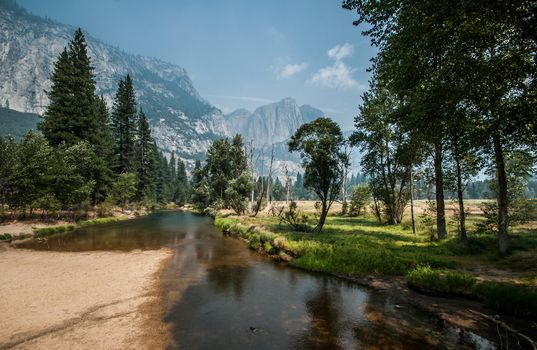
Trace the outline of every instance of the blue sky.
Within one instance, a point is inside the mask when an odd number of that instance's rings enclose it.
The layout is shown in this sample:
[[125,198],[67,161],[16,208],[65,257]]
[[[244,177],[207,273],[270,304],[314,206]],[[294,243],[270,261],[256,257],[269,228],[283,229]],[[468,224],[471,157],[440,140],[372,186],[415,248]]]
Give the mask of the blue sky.
[[311,104],[339,122],[344,129],[350,129],[364,90],[367,86],[370,74],[366,71],[376,50],[370,46],[369,39],[361,36],[361,29],[352,25],[355,13],[342,9],[338,0],[276,0],[264,1],[242,0],[148,0],[18,0],[19,4],[38,15],[83,28],[93,36],[131,53],[154,56],[186,68],[200,94],[226,113],[240,107],[252,110],[261,105],[287,97],[294,97],[299,104]]

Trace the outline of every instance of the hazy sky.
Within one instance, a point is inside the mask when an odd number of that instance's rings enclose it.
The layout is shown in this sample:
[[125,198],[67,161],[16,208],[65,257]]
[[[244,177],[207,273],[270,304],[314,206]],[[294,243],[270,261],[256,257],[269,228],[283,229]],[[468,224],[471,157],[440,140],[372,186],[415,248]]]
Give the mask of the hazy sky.
[[51,0],[17,0],[21,5],[36,15],[47,16],[60,22],[82,27],[93,36],[130,53],[153,56],[186,68],[200,94],[226,113],[240,107],[252,110],[261,105],[287,97],[294,97],[299,104],[310,104],[321,109],[341,124],[344,129],[350,129],[360,101],[360,96],[368,84],[370,59],[377,52],[370,45],[369,39],[361,36],[361,29],[352,25],[355,14],[342,8],[339,0],[273,0],[265,1],[243,0]]

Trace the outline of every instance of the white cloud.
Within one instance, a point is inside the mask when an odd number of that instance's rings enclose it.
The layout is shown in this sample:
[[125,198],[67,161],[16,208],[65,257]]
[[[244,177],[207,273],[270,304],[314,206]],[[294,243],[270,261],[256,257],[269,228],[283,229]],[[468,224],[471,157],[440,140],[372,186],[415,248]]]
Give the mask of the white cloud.
[[276,72],[277,78],[280,80],[288,78],[292,76],[301,72],[306,69],[307,65],[306,63],[300,63],[296,64],[287,64],[280,69]]
[[337,45],[329,50],[328,49],[327,55],[331,58],[337,61],[339,61],[348,56],[352,56],[354,48],[352,44],[347,43],[343,43],[345,44]]
[[353,75],[356,69],[348,66],[341,60],[344,58],[353,55],[353,46],[348,43],[343,43],[335,46],[327,51],[327,56],[335,61],[333,65],[324,67],[318,70],[307,82],[309,84],[325,88],[336,89],[350,89],[358,87],[358,88],[362,89],[363,85],[354,80]]
[[273,72],[278,80],[281,80],[289,78],[303,71],[307,68],[307,63],[290,63],[291,59],[287,56],[281,56],[275,58],[272,65],[268,69]]
[[355,70],[349,67],[340,61],[336,61],[334,65],[321,68],[318,72],[314,74],[308,82],[313,85],[316,85],[321,87],[335,89],[339,88],[348,89],[353,88],[359,86],[358,82],[353,79],[352,75]]

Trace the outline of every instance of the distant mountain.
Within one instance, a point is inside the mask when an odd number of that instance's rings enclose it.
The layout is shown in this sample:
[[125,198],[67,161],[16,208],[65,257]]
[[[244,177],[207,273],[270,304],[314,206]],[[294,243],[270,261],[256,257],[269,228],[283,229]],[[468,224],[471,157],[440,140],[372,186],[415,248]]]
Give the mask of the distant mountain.
[[[323,112],[309,105],[299,106],[292,97],[260,107],[251,112],[242,108],[226,115],[199,95],[185,69],[155,58],[128,54],[118,48],[106,44],[85,32],[89,52],[95,71],[97,92],[105,97],[110,107],[119,79],[128,73],[132,75],[139,103],[148,117],[153,134],[160,149],[167,154],[174,152],[192,168],[195,159],[204,159],[207,148],[216,137],[226,136],[230,137],[238,133],[243,135],[245,142],[253,141],[259,151],[275,144],[277,162],[287,162],[290,168],[299,169],[298,157],[287,152],[285,143],[299,126],[322,116]],[[49,78],[58,55],[72,37],[76,28],[29,14],[13,0],[0,0],[0,105],[5,105],[7,100],[11,109],[21,112],[33,113],[33,117],[10,115],[10,130],[17,129],[17,133],[26,128],[34,128],[38,120],[36,114],[42,114],[48,102],[46,91],[50,89],[51,83]],[[7,123],[0,124],[0,135],[7,133]]]
[[36,130],[38,122],[42,119],[36,114],[32,113],[25,113],[16,111],[6,108],[0,107],[0,136],[11,136],[18,140],[25,134],[30,130]]
[[[203,120],[221,112],[201,98],[184,68],[153,58],[128,54],[115,47],[106,44],[85,33],[89,51],[95,71],[97,93],[103,95],[110,104],[120,78],[128,73],[133,76],[139,102],[148,116],[159,146],[166,152],[176,151],[180,156],[191,159],[201,157],[212,139],[216,136]],[[4,104],[8,99],[10,108],[18,111],[42,114],[48,102],[46,91],[50,89],[50,75],[58,55],[72,37],[76,28],[31,15],[12,0],[0,0],[0,103]]]
[[253,113],[249,113],[247,110],[241,109],[235,111],[230,114],[226,115],[226,122],[234,132],[241,133],[246,141],[253,140],[255,147],[261,147],[281,142],[289,139],[302,124],[310,122],[325,114],[312,106],[306,105],[299,106],[293,98],[286,98],[278,102],[262,106],[256,109]]

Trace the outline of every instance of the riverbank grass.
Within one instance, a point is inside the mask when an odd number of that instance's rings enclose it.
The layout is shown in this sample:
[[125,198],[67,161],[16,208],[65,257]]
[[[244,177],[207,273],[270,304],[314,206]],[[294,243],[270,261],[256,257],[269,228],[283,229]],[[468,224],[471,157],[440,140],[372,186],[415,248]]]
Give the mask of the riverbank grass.
[[[225,232],[238,236],[248,241],[250,248],[289,262],[293,266],[309,270],[329,273],[357,278],[369,275],[384,276],[405,276],[407,283],[416,290],[432,294],[458,296],[481,300],[495,310],[523,317],[534,317],[537,313],[537,229],[530,227],[515,228],[511,236],[511,255],[502,259],[495,253],[497,242],[494,234],[470,233],[468,246],[461,244],[454,233],[442,241],[432,241],[426,232],[414,234],[406,224],[392,226],[379,224],[373,217],[361,217],[355,218],[335,216],[328,217],[322,233],[317,234],[296,232],[276,218],[268,215],[262,215],[255,218],[244,216],[215,217],[215,225]],[[503,282],[488,280],[488,269],[505,273]],[[477,217],[469,223],[480,221]]]

